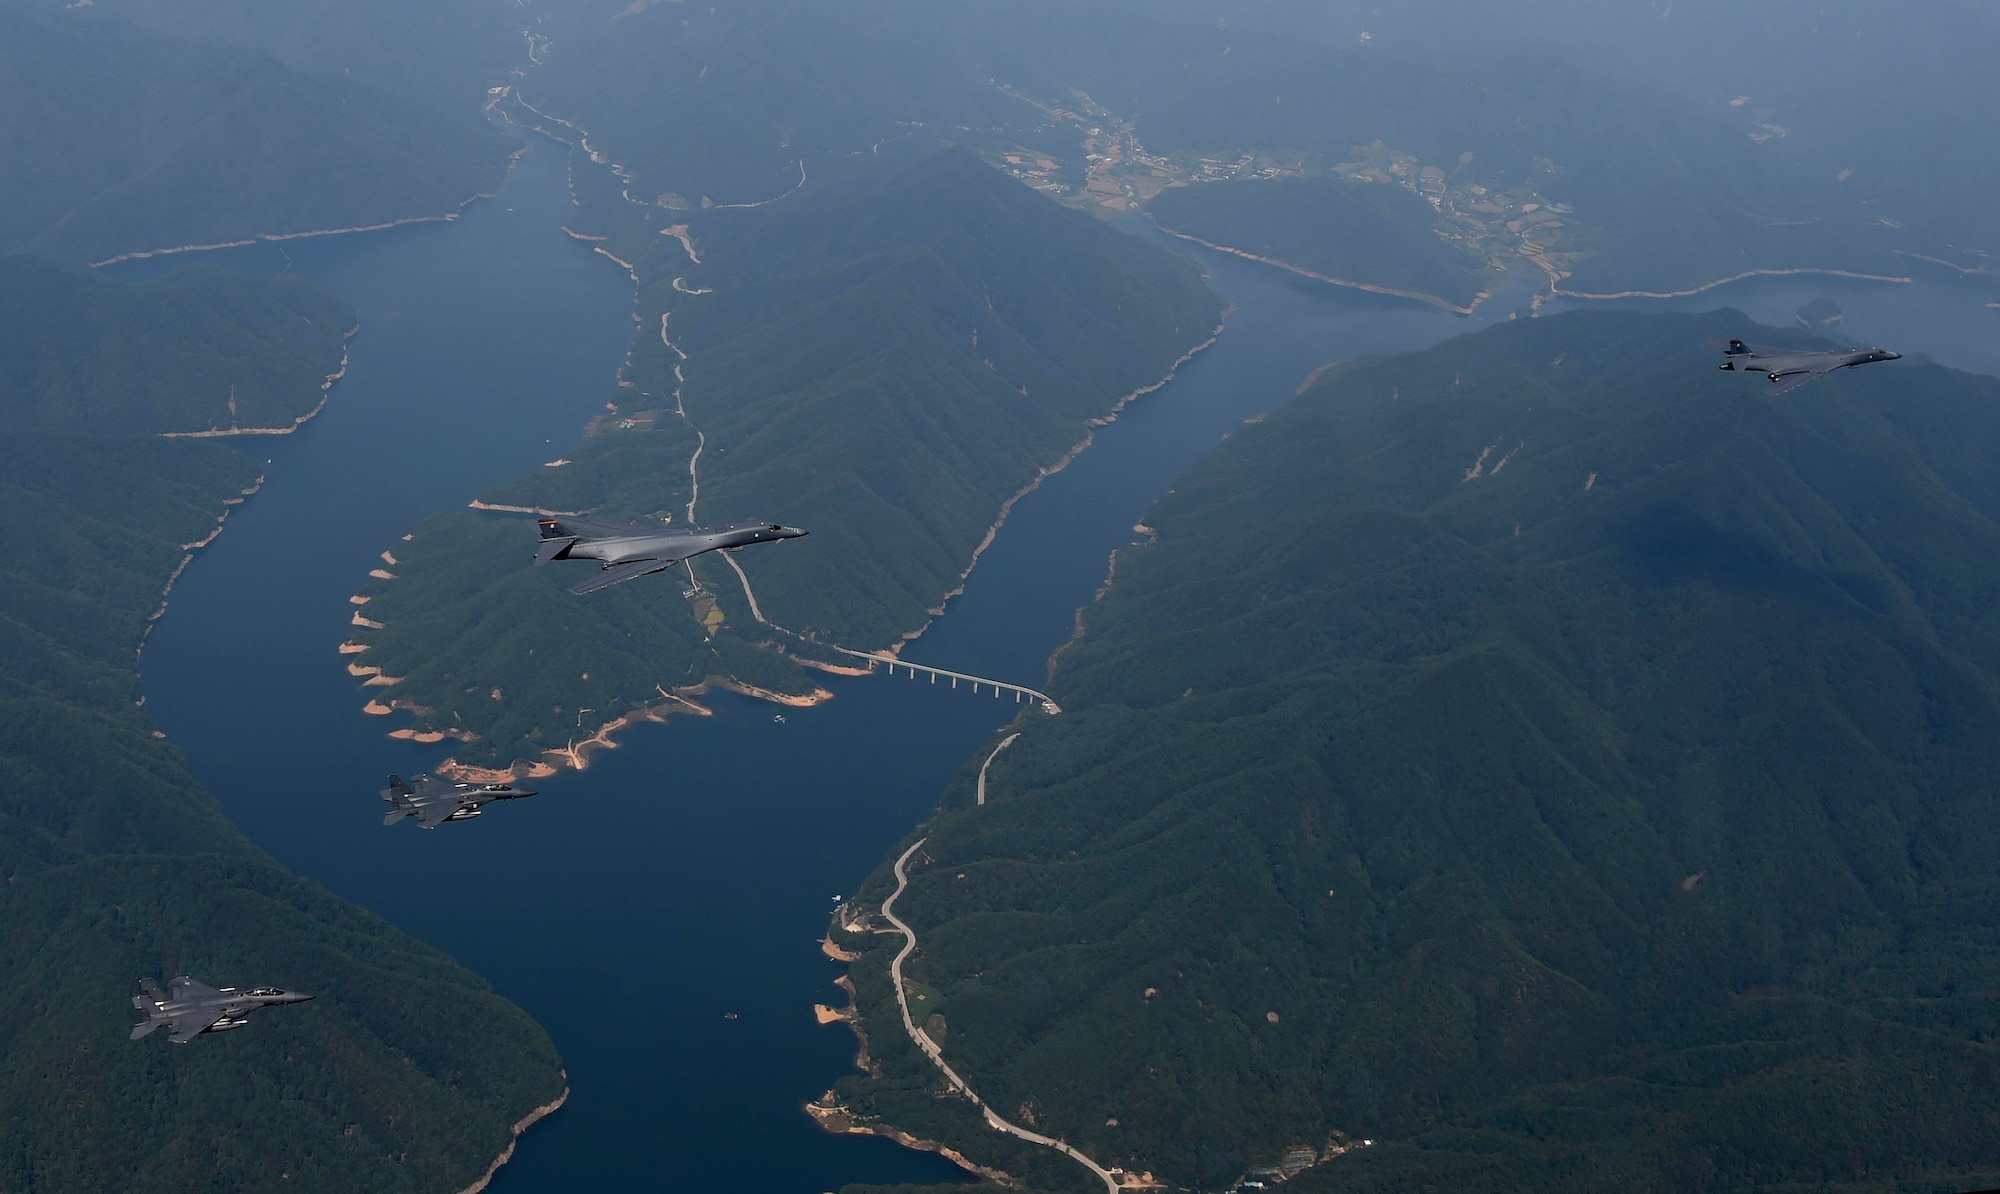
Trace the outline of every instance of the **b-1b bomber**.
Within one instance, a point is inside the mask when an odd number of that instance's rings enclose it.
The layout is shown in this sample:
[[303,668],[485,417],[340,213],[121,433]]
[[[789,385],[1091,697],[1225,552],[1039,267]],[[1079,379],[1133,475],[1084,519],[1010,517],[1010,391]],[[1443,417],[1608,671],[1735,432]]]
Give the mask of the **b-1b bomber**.
[[161,1027],[170,1027],[170,1042],[184,1044],[203,1034],[228,1031],[246,1026],[248,1013],[262,1007],[310,1001],[314,996],[273,987],[260,987],[242,990],[233,987],[213,988],[185,976],[170,979],[168,992],[162,992],[153,978],[140,979],[141,993],[133,997],[132,1004],[148,1018],[131,1030],[130,1039],[139,1040]]
[[1724,371],[1763,373],[1774,386],[1772,393],[1783,393],[1842,369],[1901,359],[1902,354],[1877,347],[1820,351],[1797,349],[1765,348],[1749,345],[1739,339],[1731,339],[1725,353],[1725,359],[1718,368]]
[[583,595],[668,569],[696,555],[716,550],[733,550],[751,544],[803,537],[806,531],[773,523],[743,523],[714,528],[669,529],[638,524],[616,525],[596,523],[564,516],[539,519],[541,541],[535,557],[536,567],[560,560],[597,560],[601,565],[597,575],[570,587],[571,594]]

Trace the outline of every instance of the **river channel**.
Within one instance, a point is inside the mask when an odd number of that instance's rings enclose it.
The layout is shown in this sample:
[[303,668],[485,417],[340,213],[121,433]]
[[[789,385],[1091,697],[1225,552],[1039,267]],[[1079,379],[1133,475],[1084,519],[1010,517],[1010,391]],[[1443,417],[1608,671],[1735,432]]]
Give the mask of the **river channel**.
[[[271,460],[266,484],[184,574],[143,658],[149,709],[235,820],[281,861],[461,959],[546,1026],[566,1060],[573,1093],[564,1109],[532,1130],[491,1188],[505,1194],[597,1187],[812,1192],[852,1182],[957,1181],[954,1165],[877,1139],[824,1135],[800,1110],[852,1067],[855,1041],[845,1027],[815,1024],[812,1003],[842,1001],[817,943],[833,905],[930,811],[944,784],[1015,710],[1012,703],[898,678],[832,679],[836,700],[802,711],[716,694],[716,717],[636,727],[588,768],[539,783],[540,796],[434,833],[380,826],[383,774],[426,769],[447,751],[388,739],[336,652],[352,610],[346,599],[416,521],[573,448],[587,416],[605,400],[631,334],[632,287],[622,271],[560,231],[571,210],[559,147],[533,143],[497,199],[473,205],[458,221],[210,254],[245,272],[295,272],[354,304],[362,321],[349,369],[320,417],[289,438],[254,441]],[[1420,347],[1479,324],[1430,307],[1327,287],[1222,255],[1197,254],[1234,307],[1226,334],[1166,387],[1136,403],[1068,468],[1018,504],[962,595],[906,655],[913,660],[1035,685],[1134,524],[1178,474],[1249,416],[1284,404],[1312,368],[1343,357]],[[1171,244],[1139,221],[1127,230]]]

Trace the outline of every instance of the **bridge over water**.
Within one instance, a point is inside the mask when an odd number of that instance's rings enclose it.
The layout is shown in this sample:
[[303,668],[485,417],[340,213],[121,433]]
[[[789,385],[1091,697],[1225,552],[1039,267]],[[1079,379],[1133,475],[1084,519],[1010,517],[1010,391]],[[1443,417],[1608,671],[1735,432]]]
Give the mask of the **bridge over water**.
[[934,685],[941,678],[949,679],[953,688],[957,688],[961,682],[969,684],[975,694],[983,684],[992,689],[996,700],[1005,692],[1014,693],[1017,703],[1030,699],[1038,701],[1046,713],[1053,715],[1061,713],[1059,705],[1051,698],[1038,690],[993,679],[905,661],[890,655],[857,651],[834,646],[839,653],[869,661],[871,672],[876,664],[887,666],[889,675],[893,676],[899,668],[908,671],[913,680],[920,673],[928,673]]

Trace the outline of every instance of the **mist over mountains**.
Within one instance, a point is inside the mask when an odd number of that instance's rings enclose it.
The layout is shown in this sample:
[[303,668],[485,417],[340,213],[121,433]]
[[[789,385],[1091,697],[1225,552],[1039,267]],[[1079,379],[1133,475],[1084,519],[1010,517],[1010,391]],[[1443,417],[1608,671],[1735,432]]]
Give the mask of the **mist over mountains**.
[[[0,1187],[23,1190],[474,1189],[530,1118],[566,1095],[563,1044],[460,961],[280,863],[236,827],[147,709],[140,654],[174,581],[294,446],[233,438],[311,429],[369,334],[344,296],[203,261],[203,248],[446,220],[503,187],[526,139],[569,165],[547,236],[632,291],[629,351],[576,384],[594,415],[546,464],[423,510],[315,640],[370,722],[461,767],[542,777],[719,688],[804,709],[857,682],[849,649],[921,652],[1015,501],[1234,326],[1198,252],[1236,253],[1290,286],[1470,314],[1464,334],[1416,352],[1323,362],[1151,502],[1070,642],[1011,681],[1050,692],[937,785],[935,819],[855,859],[825,950],[846,963],[859,1067],[778,1100],[831,1128],[953,1150],[985,1190],[1094,1191],[1110,1166],[1143,1188],[1217,1192],[1284,1178],[1301,1191],[1948,1191],[2000,1185],[2000,820],[2000,382],[1909,357],[1782,392],[1713,365],[1733,336],[1822,348],[1867,322],[1759,329],[1742,311],[1549,310],[1551,304],[1689,298],[1758,274],[1832,275],[1997,311],[2000,13],[1983,2],[1463,0],[299,0],[0,0],[0,485],[9,497],[0,633]],[[710,557],[581,601],[574,571],[529,568],[537,509],[680,526],[757,518],[812,528],[782,550]],[[132,982],[169,971],[277,973],[320,995],[314,1014],[172,1053],[125,1047]],[[652,1013],[595,971],[573,980],[608,1015]],[[670,947],[607,910],[608,953]],[[141,281],[100,265],[166,252],[190,262]],[[880,766],[899,766],[898,726],[881,726]]]

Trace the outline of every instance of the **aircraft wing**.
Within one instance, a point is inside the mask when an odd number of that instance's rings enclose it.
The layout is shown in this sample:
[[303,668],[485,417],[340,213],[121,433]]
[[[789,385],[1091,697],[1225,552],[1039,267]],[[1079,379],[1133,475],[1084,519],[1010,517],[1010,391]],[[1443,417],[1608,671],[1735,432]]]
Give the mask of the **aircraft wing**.
[[170,1041],[176,1044],[187,1043],[224,1017],[215,1009],[201,1009],[181,1012],[172,1017]]
[[1826,376],[1833,370],[1828,369],[1805,369],[1782,373],[1773,381],[1769,392],[1775,395],[1789,392]]
[[570,593],[577,595],[582,595],[601,590],[639,577],[664,571],[681,562],[675,558],[633,560],[603,569],[591,578],[570,587]]
[[561,535],[586,539],[623,537],[639,533],[656,533],[664,527],[660,525],[624,524],[612,524],[565,516],[553,516]]
[[440,824],[444,823],[458,808],[456,802],[441,800],[422,801],[417,811],[420,827],[424,829],[434,829]]

